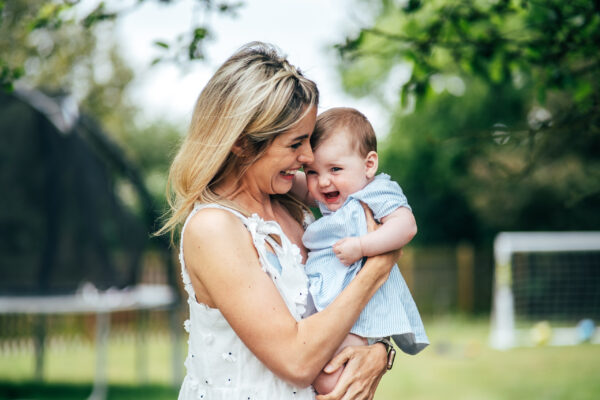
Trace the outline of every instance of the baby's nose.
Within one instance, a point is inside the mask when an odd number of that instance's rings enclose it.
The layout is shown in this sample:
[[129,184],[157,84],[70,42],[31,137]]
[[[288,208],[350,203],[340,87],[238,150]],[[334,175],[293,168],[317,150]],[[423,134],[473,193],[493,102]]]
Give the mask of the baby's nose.
[[322,175],[320,176],[319,177],[319,184],[321,187],[325,187],[329,185],[330,183],[330,179],[328,175]]

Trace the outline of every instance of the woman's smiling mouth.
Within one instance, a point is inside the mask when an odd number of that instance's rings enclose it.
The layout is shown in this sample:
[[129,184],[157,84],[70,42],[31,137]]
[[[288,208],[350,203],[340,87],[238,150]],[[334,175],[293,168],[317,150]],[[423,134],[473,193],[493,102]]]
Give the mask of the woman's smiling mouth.
[[290,170],[280,171],[280,175],[285,179],[287,180],[291,180],[295,177],[293,176],[299,171],[296,169],[294,170]]

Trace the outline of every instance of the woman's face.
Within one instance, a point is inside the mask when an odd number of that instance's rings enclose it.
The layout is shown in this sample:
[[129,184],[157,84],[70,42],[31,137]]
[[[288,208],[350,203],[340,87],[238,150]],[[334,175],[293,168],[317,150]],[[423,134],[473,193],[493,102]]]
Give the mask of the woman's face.
[[255,187],[263,193],[268,194],[285,194],[291,190],[295,173],[305,164],[313,162],[313,155],[310,145],[310,137],[314,128],[317,114],[316,107],[311,107],[310,111],[292,128],[276,137],[259,160],[249,167],[244,178],[249,187]]

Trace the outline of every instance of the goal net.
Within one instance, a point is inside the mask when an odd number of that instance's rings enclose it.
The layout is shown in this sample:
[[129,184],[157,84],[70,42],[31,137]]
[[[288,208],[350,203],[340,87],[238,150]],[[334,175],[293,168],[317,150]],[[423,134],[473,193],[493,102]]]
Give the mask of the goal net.
[[600,344],[600,329],[595,327],[600,321],[600,232],[501,232],[494,241],[495,275],[490,342],[491,346],[499,349],[540,344],[559,345],[569,345],[587,341]]

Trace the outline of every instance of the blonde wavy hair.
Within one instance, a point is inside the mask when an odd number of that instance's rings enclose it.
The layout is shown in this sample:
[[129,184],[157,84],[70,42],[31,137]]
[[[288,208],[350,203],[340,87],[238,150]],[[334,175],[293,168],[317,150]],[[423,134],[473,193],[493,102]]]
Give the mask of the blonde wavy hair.
[[[222,204],[248,215],[246,211],[213,190],[226,177],[236,174],[238,179],[243,176],[249,166],[261,157],[276,136],[288,130],[296,124],[314,107],[318,106],[319,94],[316,84],[303,76],[299,70],[290,64],[275,46],[259,42],[251,42],[240,48],[219,68],[201,92],[196,103],[188,133],[181,145],[170,168],[167,186],[167,199],[170,208],[166,215],[166,222],[156,234],[160,235],[169,232],[172,240],[175,232],[193,208],[195,202]],[[290,195],[277,195],[278,199],[298,221],[302,222],[304,206]],[[234,153],[232,149],[234,145],[242,150]]]

